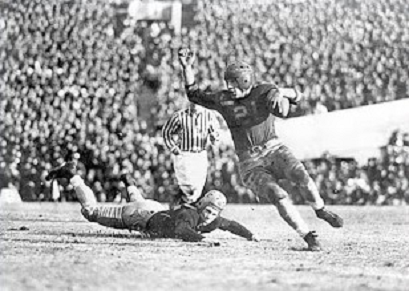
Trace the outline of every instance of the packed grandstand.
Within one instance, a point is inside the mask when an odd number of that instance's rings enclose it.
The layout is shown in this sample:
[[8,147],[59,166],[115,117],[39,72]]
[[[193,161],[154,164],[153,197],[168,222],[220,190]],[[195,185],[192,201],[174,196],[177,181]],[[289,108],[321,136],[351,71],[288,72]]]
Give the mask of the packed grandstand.
[[[47,171],[74,153],[78,153],[83,175],[98,195],[99,201],[114,201],[121,191],[119,176],[123,171],[131,172],[139,185],[148,195],[162,201],[169,201],[169,192],[177,191],[170,153],[165,147],[161,135],[162,126],[172,113],[184,106],[186,101],[176,52],[181,45],[196,48],[198,53],[197,74],[199,81],[210,88],[223,86],[223,71],[229,58],[243,58],[254,66],[258,78],[304,91],[305,98],[297,109],[290,113],[292,117],[328,112],[400,99],[409,98],[409,2],[405,0],[371,1],[336,0],[274,1],[249,1],[247,8],[238,0],[194,0],[194,19],[182,27],[180,35],[176,35],[166,22],[140,21],[129,27],[125,17],[117,12],[121,5],[105,0],[34,1],[28,0],[2,1],[0,24],[0,71],[2,75],[0,113],[0,186],[15,185],[24,201],[48,201],[52,199],[51,186],[44,178]],[[409,133],[396,131],[376,156],[361,165],[355,161],[327,155],[304,162],[328,204],[401,204],[409,202]],[[206,189],[221,189],[232,203],[256,202],[256,197],[240,183],[233,147],[220,143],[216,148],[209,148],[210,169]],[[76,199],[68,187],[58,199],[70,201]],[[304,202],[295,195],[295,203]]]

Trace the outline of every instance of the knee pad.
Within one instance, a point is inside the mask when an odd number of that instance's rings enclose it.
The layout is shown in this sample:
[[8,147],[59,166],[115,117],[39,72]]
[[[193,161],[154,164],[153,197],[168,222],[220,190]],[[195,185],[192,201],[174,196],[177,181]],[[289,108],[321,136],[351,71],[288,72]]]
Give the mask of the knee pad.
[[167,208],[160,203],[156,201],[148,199],[144,199],[143,201],[135,202],[126,204],[123,208],[122,217],[125,226],[130,229],[135,230],[141,231],[146,229],[147,222],[149,221],[152,216],[159,212],[166,210]]
[[277,184],[273,182],[269,182],[264,185],[263,189],[260,194],[259,192],[260,202],[267,202],[271,203],[275,205],[281,200],[289,197],[287,192],[283,189]]

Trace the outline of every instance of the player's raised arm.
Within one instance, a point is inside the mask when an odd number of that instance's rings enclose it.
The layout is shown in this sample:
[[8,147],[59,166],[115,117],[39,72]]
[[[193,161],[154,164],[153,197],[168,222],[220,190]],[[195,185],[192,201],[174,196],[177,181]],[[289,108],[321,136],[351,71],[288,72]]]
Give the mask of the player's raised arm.
[[180,63],[183,69],[183,74],[186,86],[190,86],[194,84],[195,82],[195,77],[193,68],[193,64],[195,60],[195,55],[194,51],[191,50],[186,48],[183,48],[178,51],[179,59]]
[[189,101],[200,105],[209,109],[217,109],[218,105],[216,101],[219,94],[219,92],[214,93],[212,92],[205,92],[199,88],[195,81],[195,76],[193,66],[195,59],[195,52],[187,48],[179,49],[179,60],[182,67],[183,74],[184,78],[186,91]]

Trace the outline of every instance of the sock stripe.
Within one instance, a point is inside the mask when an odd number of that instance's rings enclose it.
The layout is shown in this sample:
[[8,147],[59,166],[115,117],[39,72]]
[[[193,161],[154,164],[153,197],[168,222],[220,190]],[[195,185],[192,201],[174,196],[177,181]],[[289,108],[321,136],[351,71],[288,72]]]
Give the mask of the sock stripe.
[[103,217],[109,218],[122,219],[122,205],[121,207],[117,206],[102,206],[100,209],[100,216]]

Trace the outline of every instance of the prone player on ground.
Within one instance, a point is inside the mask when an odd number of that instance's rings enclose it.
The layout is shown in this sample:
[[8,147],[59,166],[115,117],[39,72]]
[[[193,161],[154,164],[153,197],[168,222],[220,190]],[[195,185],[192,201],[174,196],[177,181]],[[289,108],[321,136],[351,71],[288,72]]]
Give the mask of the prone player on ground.
[[279,139],[275,131],[275,117],[286,117],[291,103],[295,106],[302,96],[296,90],[289,88],[283,89],[271,84],[255,84],[254,73],[250,65],[241,61],[237,61],[228,65],[224,74],[227,90],[212,92],[201,90],[195,82],[193,66],[195,58],[195,53],[188,49],[180,49],[179,58],[183,71],[187,96],[190,101],[219,112],[224,118],[232,134],[236,152],[239,159],[239,169],[244,182],[258,197],[262,201],[271,203],[275,205],[280,215],[307,243],[310,250],[317,251],[321,249],[316,233],[310,230],[291,201],[288,194],[280,185],[280,180],[287,180],[298,185],[306,195],[306,199],[311,205],[319,218],[323,219],[335,228],[343,226],[343,220],[337,215],[327,210],[315,184],[303,165]]
[[[134,184],[132,178],[125,174],[120,177],[127,189],[128,199],[128,203],[124,205],[107,206],[103,205],[97,205],[93,191],[87,186],[83,180],[77,173],[75,162],[67,162],[61,166],[50,171],[46,179],[48,180],[62,178],[68,179],[75,191],[78,199],[82,207],[81,212],[86,219],[91,222],[96,222],[101,225],[118,229],[124,229],[140,231],[154,238],[175,238],[190,242],[207,241],[202,233],[208,233],[216,229],[224,230],[245,238],[249,240],[258,241],[258,238],[246,228],[237,222],[221,217],[220,214],[226,205],[226,198],[221,192],[214,190],[207,192],[197,203],[196,208],[186,204],[175,210],[168,210],[163,205],[156,201],[149,199],[145,199]],[[215,243],[211,239],[210,243]]]

